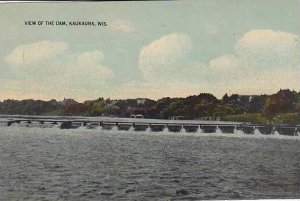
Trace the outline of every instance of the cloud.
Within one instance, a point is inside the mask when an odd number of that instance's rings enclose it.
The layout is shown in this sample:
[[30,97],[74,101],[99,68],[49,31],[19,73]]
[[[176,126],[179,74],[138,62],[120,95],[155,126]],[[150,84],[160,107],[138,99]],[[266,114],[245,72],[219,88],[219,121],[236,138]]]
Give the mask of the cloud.
[[214,85],[219,87],[223,90],[228,92],[232,91],[235,93],[273,93],[281,88],[299,89],[300,83],[299,75],[300,71],[300,55],[299,36],[297,35],[284,32],[269,30],[251,30],[243,35],[236,43],[235,46],[234,53],[221,56],[214,59],[209,62],[209,66],[214,75],[222,73],[220,79],[216,79],[216,83]]
[[[182,34],[176,33],[166,35],[158,39],[153,41],[149,44],[143,47],[140,52],[138,66],[142,73],[145,80],[149,82],[158,83],[164,83],[163,84],[190,80],[190,72],[194,71],[193,69],[196,65],[192,64],[192,62],[187,62],[187,57],[192,49],[192,42],[189,36]],[[191,76],[194,77],[194,75]]]
[[238,58],[234,55],[224,55],[220,57],[214,59],[209,62],[209,66],[214,69],[221,70],[230,70],[238,68],[240,66],[240,62]]
[[102,78],[112,78],[113,76],[113,72],[107,67],[101,64],[101,62],[104,57],[103,53],[101,51],[97,50],[93,51],[87,52],[84,52],[77,56],[77,64],[72,67],[73,68],[79,70],[81,70],[81,72],[85,72],[87,74],[94,75],[98,76]]
[[[70,50],[64,52],[60,51],[60,56],[57,52],[51,56],[49,55],[53,50],[53,44],[59,44],[53,41],[48,51],[47,56],[43,56],[44,60],[40,58],[33,60],[36,62],[26,62],[22,65],[14,63],[8,63],[5,72],[5,76],[1,75],[0,80],[2,85],[0,87],[1,95],[5,96],[10,94],[12,98],[13,96],[23,97],[30,96],[27,98],[36,97],[46,98],[65,97],[69,97],[76,98],[80,100],[83,98],[98,98],[102,91],[107,88],[107,84],[114,76],[113,70],[103,64],[104,55],[101,50],[85,51],[87,52],[76,53]],[[29,49],[36,51],[36,46],[42,47],[35,44],[43,44],[46,46],[43,40],[32,45],[27,45],[24,47],[30,47]],[[23,46],[19,46],[10,54],[5,58],[12,58],[10,55],[14,55],[15,50],[19,50]]]
[[[166,35],[153,41],[141,48],[138,61],[138,69],[143,76],[143,80],[138,79],[121,83],[114,80],[114,72],[104,64],[104,53],[98,49],[78,53],[71,50],[62,48],[54,53],[47,53],[46,56],[40,52],[42,58],[35,58],[30,62],[22,63],[15,58],[20,58],[20,53],[15,53],[22,45],[15,48],[6,58],[8,68],[4,71],[6,76],[1,75],[0,96],[5,97],[29,97],[54,98],[71,97],[80,100],[96,98],[102,96],[115,98],[134,97],[146,97],[153,98],[185,96],[202,92],[209,92],[220,97],[226,93],[254,94],[261,93],[273,93],[282,88],[287,88],[299,90],[300,82],[300,57],[299,36],[291,33],[269,30],[251,30],[243,35],[234,45],[234,51],[217,57],[206,63],[190,59],[203,52],[194,53],[191,47],[195,45],[188,35],[177,33]],[[44,43],[41,41],[33,44]],[[68,47],[67,43],[61,43]],[[61,42],[50,42],[55,44]]]
[[102,64],[101,63],[104,56],[102,52],[98,50],[84,52],[75,56],[75,62],[71,62],[68,67],[68,72],[66,72],[66,83],[70,88],[74,87],[80,89],[96,89],[100,87],[98,86],[104,85],[107,80],[113,78],[113,72],[107,67]]
[[132,33],[135,32],[135,28],[129,21],[117,19],[115,20],[113,20],[109,25],[110,30],[116,33],[124,34],[127,35]]
[[227,70],[241,68],[244,70],[266,70],[268,71],[277,68],[285,68],[296,67],[300,62],[300,45],[299,41],[300,39],[298,35],[278,31],[268,30],[251,30],[243,35],[235,44],[235,52],[232,54],[222,56],[214,59],[209,62],[209,66],[212,68],[222,70]]
[[17,46],[16,48],[12,50],[10,54],[8,54],[5,58],[5,60],[8,64],[15,65],[32,64],[40,62],[44,60],[46,60],[54,58],[54,57],[67,51],[69,46],[68,44],[63,42],[48,41],[44,40],[46,41],[41,41],[34,43]]
[[142,73],[144,79],[145,80],[121,84],[120,91],[126,91],[127,94],[136,97],[143,96],[151,98],[159,98],[168,96],[173,97],[180,97],[192,94],[197,94],[200,90],[199,84],[207,85],[208,81],[206,69],[208,69],[204,63],[191,61],[188,57],[192,49],[192,41],[188,35],[177,33],[172,33],[164,36],[151,42],[142,48],[140,52],[138,66]]
[[176,34],[172,34],[164,36],[159,39],[153,41],[148,45],[142,48],[139,58],[139,68],[144,72],[158,70],[161,68],[169,68],[181,62],[192,49],[192,43],[190,39],[187,35],[174,33]]
[[244,34],[237,42],[235,46],[235,53],[238,58],[242,64],[254,68],[274,68],[286,66],[293,66],[300,62],[300,45],[299,41],[300,39],[298,35],[292,34],[290,33],[265,29],[266,30],[252,30]]
[[[139,68],[143,74],[144,78],[144,82],[135,85],[149,93],[144,93],[134,87],[127,87],[133,95],[140,94],[147,96],[152,93],[154,97],[173,96],[185,96],[191,94],[196,94],[202,92],[209,92],[221,97],[225,92],[232,93],[250,94],[265,93],[273,93],[282,88],[299,89],[300,83],[299,75],[300,67],[300,59],[299,36],[297,35],[284,32],[269,30],[251,30],[243,35],[235,44],[234,48],[234,52],[222,55],[211,60],[206,64],[199,61],[192,61],[188,57],[192,50],[192,42],[187,35],[179,34],[170,34],[154,41],[142,48],[139,59]],[[125,90],[126,86],[121,87]]]

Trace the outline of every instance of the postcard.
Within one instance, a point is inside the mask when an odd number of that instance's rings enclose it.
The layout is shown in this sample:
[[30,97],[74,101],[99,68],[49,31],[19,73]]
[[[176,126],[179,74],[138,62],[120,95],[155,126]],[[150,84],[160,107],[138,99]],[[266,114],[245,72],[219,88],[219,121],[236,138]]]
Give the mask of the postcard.
[[0,2],[0,200],[185,200],[229,200],[276,199],[300,199],[300,22],[300,0],[181,0],[176,1],[40,2]]

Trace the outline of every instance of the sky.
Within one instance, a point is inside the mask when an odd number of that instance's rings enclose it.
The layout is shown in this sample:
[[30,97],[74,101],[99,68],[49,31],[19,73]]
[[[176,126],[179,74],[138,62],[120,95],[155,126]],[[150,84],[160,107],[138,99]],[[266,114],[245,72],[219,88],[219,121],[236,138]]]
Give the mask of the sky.
[[[184,97],[201,93],[211,93],[219,98],[226,94],[271,94],[283,89],[300,90],[300,0],[209,0],[185,0],[181,1],[103,2],[31,3],[0,3],[0,100],[11,99],[40,99],[44,100],[70,98],[80,101],[95,99],[101,97],[114,99],[133,98],[145,98],[158,99],[164,97]],[[46,26],[44,21],[64,22],[83,21],[106,22],[108,26],[78,26],[62,25]],[[43,21],[42,26],[25,26],[25,21]]]

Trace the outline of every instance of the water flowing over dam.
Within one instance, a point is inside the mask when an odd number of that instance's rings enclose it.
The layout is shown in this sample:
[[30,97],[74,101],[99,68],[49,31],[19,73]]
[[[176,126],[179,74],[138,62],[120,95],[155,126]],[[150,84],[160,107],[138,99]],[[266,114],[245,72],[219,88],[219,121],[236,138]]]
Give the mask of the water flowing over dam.
[[77,129],[81,128],[92,129],[99,129],[117,131],[126,131],[163,132],[186,133],[196,133],[200,134],[207,133],[240,134],[263,135],[275,135],[300,136],[300,125],[289,126],[285,125],[261,125],[255,124],[234,122],[216,121],[179,120],[172,120],[150,119],[115,118],[93,117],[56,117],[34,116],[3,116],[0,119],[0,126],[21,127],[33,127],[48,128],[55,127],[63,129]]

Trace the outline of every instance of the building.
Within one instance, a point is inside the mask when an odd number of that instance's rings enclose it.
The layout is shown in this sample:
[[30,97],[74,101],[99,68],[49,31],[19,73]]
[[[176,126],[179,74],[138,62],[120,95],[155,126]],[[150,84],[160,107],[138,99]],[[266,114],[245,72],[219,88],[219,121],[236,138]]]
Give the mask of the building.
[[137,115],[132,114],[131,117],[132,118],[137,118],[141,119],[145,117],[141,114],[135,114]]

